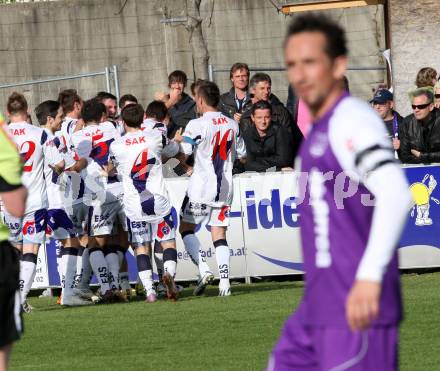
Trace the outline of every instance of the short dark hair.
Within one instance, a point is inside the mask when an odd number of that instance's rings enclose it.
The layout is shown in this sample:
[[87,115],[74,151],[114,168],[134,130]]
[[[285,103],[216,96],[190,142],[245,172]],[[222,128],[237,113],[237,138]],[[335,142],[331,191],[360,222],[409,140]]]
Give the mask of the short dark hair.
[[100,102],[103,102],[104,100],[111,99],[117,101],[117,98],[113,94],[103,91],[99,92],[98,92],[95,98]]
[[125,94],[120,98],[119,103],[118,105],[121,110],[124,106],[126,102],[132,102],[137,104],[138,102],[137,98],[133,95],[129,94]]
[[149,118],[153,118],[158,121],[161,122],[166,118],[168,111],[168,110],[164,102],[158,100],[154,100],[148,104],[147,108],[145,112],[146,116]]
[[260,100],[253,104],[251,108],[251,115],[254,115],[256,110],[260,109],[263,110],[269,110],[272,114],[272,107],[270,103],[266,101]]
[[177,82],[183,83],[186,87],[187,81],[187,76],[184,71],[178,70],[176,70],[172,72],[168,77],[169,86],[171,86],[172,83]]
[[75,102],[76,103],[81,103],[82,100],[75,89],[67,89],[60,92],[58,97],[58,101],[62,107],[64,115],[65,114],[66,114],[72,111],[73,111]]
[[135,128],[136,128],[140,127],[143,121],[144,117],[144,111],[143,107],[139,104],[130,104],[123,108],[123,109],[121,113],[121,117],[125,124],[130,127]]
[[251,79],[249,85],[250,87],[254,87],[260,82],[268,82],[271,86],[272,82],[271,79],[269,75],[265,73],[260,72],[255,74],[254,74]]
[[428,89],[418,88],[420,89],[417,89],[413,92],[411,93],[412,99],[416,97],[423,96],[424,96],[428,99],[428,103],[433,103],[434,101],[434,95],[432,91]]
[[346,56],[348,52],[346,44],[346,37],[343,28],[329,18],[325,16],[311,13],[298,16],[291,23],[288,28],[287,34],[285,40],[285,44],[290,37],[303,32],[317,32],[321,33],[325,36],[327,43],[325,50],[328,56],[332,59],[342,56]]
[[85,123],[94,122],[99,123],[104,113],[105,114],[106,113],[106,109],[105,105],[95,98],[84,102],[81,112],[81,116]]
[[190,87],[191,93],[194,97],[195,96],[198,86],[198,84],[202,81],[203,81],[202,79],[198,79],[192,83]]
[[213,82],[206,80],[201,80],[197,85],[197,96],[200,96],[207,105],[211,107],[217,107],[219,103],[220,99],[220,92],[218,86]]
[[246,70],[249,78],[250,72],[248,65],[245,63],[239,62],[232,64],[230,71],[230,78],[232,78],[234,73],[237,71],[242,70]]
[[48,100],[41,103],[35,108],[34,112],[40,125],[46,125],[47,121],[47,117],[50,117],[55,118],[57,115],[60,105],[60,103],[56,101],[52,100]]

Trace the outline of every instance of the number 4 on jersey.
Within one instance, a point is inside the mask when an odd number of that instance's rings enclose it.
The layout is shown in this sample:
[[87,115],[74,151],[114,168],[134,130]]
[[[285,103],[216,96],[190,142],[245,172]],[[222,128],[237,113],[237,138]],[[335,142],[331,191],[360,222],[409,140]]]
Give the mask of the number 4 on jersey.
[[130,175],[133,181],[133,183],[138,192],[140,193],[145,190],[146,186],[146,182],[148,178],[149,173],[153,165],[156,164],[156,158],[152,157],[148,158],[148,149],[144,149],[143,151],[139,153],[135,160],[131,170],[131,174]]

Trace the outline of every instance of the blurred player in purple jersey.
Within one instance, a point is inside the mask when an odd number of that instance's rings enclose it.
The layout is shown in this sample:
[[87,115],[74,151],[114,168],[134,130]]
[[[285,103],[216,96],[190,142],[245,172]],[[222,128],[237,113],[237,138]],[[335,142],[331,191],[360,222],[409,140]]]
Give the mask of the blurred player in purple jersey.
[[[285,58],[289,80],[300,99],[306,103],[312,115],[313,123],[307,138],[302,144],[296,168],[305,184],[304,199],[299,205],[301,234],[305,272],[305,290],[303,299],[296,311],[286,322],[268,365],[268,370],[393,370],[398,368],[397,346],[398,342],[398,326],[402,316],[398,264],[396,247],[408,213],[411,201],[404,173],[394,159],[392,148],[386,137],[385,128],[380,119],[366,103],[349,96],[341,83],[347,67],[347,51],[344,32],[339,26],[326,18],[310,14],[296,18],[289,28],[285,42]],[[347,193],[347,184],[352,191]]]

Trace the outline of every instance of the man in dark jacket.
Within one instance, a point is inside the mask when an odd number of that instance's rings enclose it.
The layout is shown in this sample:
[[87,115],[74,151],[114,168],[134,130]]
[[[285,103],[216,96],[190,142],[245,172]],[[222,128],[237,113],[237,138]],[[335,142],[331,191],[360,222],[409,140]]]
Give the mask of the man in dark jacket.
[[243,111],[250,101],[250,97],[248,89],[249,79],[250,74],[248,65],[244,63],[235,63],[231,68],[230,73],[230,77],[232,84],[232,88],[227,92],[221,95],[218,107],[219,111],[238,122],[239,122]]
[[293,165],[293,158],[292,147],[289,136],[283,127],[275,123],[271,123],[272,107],[267,101],[259,101],[252,106],[251,110],[251,117],[253,124],[244,131],[243,138],[245,142],[247,155],[246,162],[244,166],[246,171],[252,171],[263,172],[269,170],[274,170],[291,169]]
[[[284,128],[289,135],[293,143],[293,151],[295,156],[303,137],[302,134],[289,112],[275,95],[271,94],[271,80],[270,76],[264,73],[257,73],[252,77],[250,81],[251,103],[254,104],[259,101],[266,101],[270,103],[272,107],[272,122],[276,123]],[[240,129],[243,131],[252,126],[251,111],[250,109],[251,105],[249,104],[243,114],[240,121]]]
[[168,112],[170,116],[170,125],[168,126],[169,134],[170,135],[178,129],[181,128],[185,128],[189,121],[196,118],[196,106],[194,100],[188,95],[184,91],[187,84],[187,76],[183,71],[177,70],[171,73],[168,78],[168,85],[170,89],[169,94],[161,93],[156,93],[155,98],[164,102],[169,110]]
[[433,103],[434,99],[432,92],[428,90],[421,89],[412,93],[412,103],[413,113],[405,118],[399,130],[400,144],[401,145],[400,152],[402,163],[427,163],[440,162],[440,112],[435,108]]

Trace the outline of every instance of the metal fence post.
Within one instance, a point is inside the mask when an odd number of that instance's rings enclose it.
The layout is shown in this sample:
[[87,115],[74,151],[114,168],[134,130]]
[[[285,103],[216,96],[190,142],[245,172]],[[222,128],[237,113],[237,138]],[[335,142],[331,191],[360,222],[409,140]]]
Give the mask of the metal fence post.
[[213,66],[214,65],[210,64],[208,66],[208,77],[209,81],[214,81],[214,71]]
[[105,71],[106,87],[106,91],[109,93],[111,93],[110,76],[110,69],[107,67],[105,67]]
[[115,90],[115,96],[117,97],[117,101],[119,102],[120,96],[120,90],[119,83],[118,70],[116,65],[113,65],[112,70],[113,68],[113,75]]

